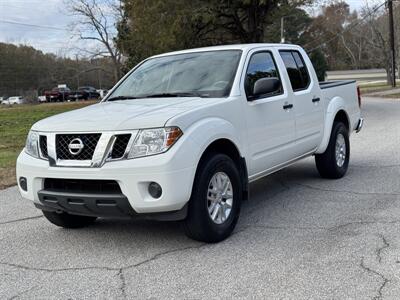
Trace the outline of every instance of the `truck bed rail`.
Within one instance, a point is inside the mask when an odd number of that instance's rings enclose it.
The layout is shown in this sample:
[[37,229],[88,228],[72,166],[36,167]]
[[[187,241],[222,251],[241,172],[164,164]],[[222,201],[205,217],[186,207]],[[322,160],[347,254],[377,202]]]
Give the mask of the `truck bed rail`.
[[325,89],[340,86],[354,83],[357,81],[353,80],[334,80],[330,81],[326,81],[320,82],[319,83],[321,89]]

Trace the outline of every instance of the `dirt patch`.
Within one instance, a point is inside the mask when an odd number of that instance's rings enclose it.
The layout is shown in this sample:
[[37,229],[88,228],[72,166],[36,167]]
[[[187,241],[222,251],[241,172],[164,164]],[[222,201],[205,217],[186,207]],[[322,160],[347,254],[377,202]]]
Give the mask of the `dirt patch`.
[[0,168],[0,190],[4,189],[8,187],[16,185],[16,179],[15,168]]

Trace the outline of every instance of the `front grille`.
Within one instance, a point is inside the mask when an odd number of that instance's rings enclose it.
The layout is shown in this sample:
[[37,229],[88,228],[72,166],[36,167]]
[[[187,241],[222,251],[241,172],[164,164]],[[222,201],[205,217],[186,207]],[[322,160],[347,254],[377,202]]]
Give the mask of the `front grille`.
[[122,194],[121,190],[118,183],[113,180],[92,180],[70,179],[62,179],[46,178],[44,181],[44,190],[56,192],[73,193],[98,194]]
[[[62,134],[60,135],[56,135],[56,151],[58,159],[67,160],[91,160],[93,156],[95,149],[100,138],[101,134]],[[81,152],[75,155],[70,152],[68,147],[71,141],[78,138],[81,140],[84,146]]]
[[47,140],[47,136],[43,136],[41,135],[39,139],[39,143],[41,154],[43,158],[48,158]]
[[111,158],[113,159],[117,159],[122,158],[125,153],[127,146],[131,137],[131,134],[119,134],[121,135],[117,135],[114,144],[111,154]]

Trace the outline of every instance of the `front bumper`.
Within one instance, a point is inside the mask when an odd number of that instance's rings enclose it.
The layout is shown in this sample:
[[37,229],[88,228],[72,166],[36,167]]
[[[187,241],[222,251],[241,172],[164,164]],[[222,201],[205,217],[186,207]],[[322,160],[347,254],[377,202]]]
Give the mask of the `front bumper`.
[[129,203],[128,199],[122,194],[105,194],[69,193],[46,190],[42,190],[37,193],[41,204],[36,203],[37,207],[43,210],[59,212],[63,211],[78,215],[106,217],[124,217],[133,216],[135,213]]
[[[40,208],[51,210],[60,210],[72,213],[86,215],[113,216],[175,212],[183,209],[190,198],[196,167],[194,158],[189,156],[191,151],[183,151],[178,149],[176,152],[169,151],[164,154],[142,158],[109,162],[99,168],[59,167],[50,167],[48,161],[32,157],[22,151],[17,160],[17,180],[22,177],[26,178],[27,191],[19,187],[20,192],[23,197],[32,201]],[[44,189],[44,182],[46,178],[61,179],[102,180],[113,180],[117,182],[122,193],[116,199],[103,193],[91,194],[84,193],[79,195],[73,194],[55,194]],[[157,182],[162,188],[162,194],[160,198],[156,199],[151,196],[148,191],[149,182]],[[43,197],[47,197],[51,200],[52,196],[56,196],[53,206],[45,202]],[[116,213],[108,214],[110,208]]]

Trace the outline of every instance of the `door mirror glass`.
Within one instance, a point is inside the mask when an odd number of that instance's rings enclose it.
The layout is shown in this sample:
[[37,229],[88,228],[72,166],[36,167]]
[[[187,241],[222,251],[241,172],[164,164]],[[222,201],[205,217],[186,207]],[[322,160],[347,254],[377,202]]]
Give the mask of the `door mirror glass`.
[[281,83],[279,79],[275,77],[271,77],[267,78],[262,78],[257,80],[254,85],[253,94],[254,96],[258,96],[266,94],[274,94],[280,91],[281,85]]

